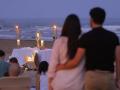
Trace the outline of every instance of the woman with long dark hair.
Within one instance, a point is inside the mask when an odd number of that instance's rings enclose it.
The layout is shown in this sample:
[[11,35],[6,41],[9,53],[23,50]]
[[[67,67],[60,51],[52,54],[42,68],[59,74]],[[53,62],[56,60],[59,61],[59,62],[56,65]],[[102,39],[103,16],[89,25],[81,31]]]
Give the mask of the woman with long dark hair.
[[84,81],[83,83],[84,68],[83,70],[84,65],[84,61],[80,63],[81,64],[77,67],[73,69],[68,70],[64,70],[58,71],[56,73],[57,65],[62,64],[64,64],[68,62],[66,61],[73,59],[77,51],[77,42],[81,33],[81,27],[80,22],[78,16],[74,14],[70,14],[66,19],[64,23],[61,35],[54,43],[52,50],[52,51],[49,67],[48,72],[48,76],[49,90],[82,90]]

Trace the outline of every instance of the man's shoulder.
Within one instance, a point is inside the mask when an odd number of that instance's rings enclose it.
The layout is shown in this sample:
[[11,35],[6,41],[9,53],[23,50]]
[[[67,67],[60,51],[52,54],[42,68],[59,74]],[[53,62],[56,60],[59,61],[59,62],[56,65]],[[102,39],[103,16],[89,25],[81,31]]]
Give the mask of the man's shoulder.
[[3,64],[8,65],[9,65],[9,63],[5,61],[3,61]]
[[94,35],[92,35],[93,31],[91,30],[85,33],[80,37],[85,38],[86,38]]
[[105,29],[104,31],[109,35],[112,37],[118,38],[118,37],[115,32],[111,31],[112,30]]
[[[112,31],[102,27],[101,28],[97,28],[99,29],[104,33],[108,34],[109,35],[116,36],[117,38],[117,35]],[[98,34],[93,32],[96,30],[92,29],[91,30],[83,34],[83,36],[91,36],[96,34]],[[98,29],[97,31],[99,31]]]
[[9,63],[4,61],[0,61],[0,65],[5,66],[9,66]]

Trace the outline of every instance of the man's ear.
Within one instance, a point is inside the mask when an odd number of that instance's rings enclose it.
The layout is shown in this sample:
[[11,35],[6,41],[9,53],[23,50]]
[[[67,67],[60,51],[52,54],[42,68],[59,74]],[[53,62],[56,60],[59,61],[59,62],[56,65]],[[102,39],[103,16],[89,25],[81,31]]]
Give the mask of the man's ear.
[[93,27],[93,20],[90,16],[89,24],[90,22],[90,27]]

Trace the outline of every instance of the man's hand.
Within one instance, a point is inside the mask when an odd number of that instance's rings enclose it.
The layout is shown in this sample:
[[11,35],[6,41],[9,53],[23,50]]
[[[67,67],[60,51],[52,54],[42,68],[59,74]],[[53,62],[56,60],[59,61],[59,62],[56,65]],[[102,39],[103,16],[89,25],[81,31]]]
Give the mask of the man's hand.
[[117,77],[115,82],[116,86],[116,87],[120,89],[120,81]]
[[73,59],[69,60],[64,64],[61,64],[56,67],[56,71],[63,70],[69,70],[74,68],[78,66],[80,63],[85,53],[85,49],[83,48],[79,48],[76,53],[75,57]]

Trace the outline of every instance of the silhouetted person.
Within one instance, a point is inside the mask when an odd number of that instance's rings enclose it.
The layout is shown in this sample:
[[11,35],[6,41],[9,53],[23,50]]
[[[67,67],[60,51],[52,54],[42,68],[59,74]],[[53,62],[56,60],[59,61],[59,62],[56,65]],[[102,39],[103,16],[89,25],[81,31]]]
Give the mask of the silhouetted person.
[[7,74],[9,67],[9,63],[5,62],[4,57],[5,59],[5,52],[2,50],[0,50],[0,77],[4,76],[6,72]]

